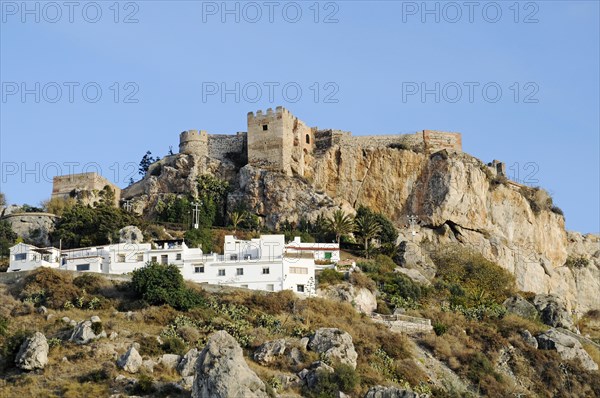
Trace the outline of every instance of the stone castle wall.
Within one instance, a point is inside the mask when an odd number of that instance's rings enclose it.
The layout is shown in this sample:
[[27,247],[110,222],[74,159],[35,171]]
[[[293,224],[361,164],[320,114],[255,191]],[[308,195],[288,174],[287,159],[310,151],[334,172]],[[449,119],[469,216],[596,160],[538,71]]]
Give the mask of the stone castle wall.
[[323,130],[308,126],[284,107],[278,107],[274,110],[270,108],[265,111],[249,112],[247,116],[248,132],[234,135],[209,135],[204,131],[190,130],[180,134],[180,152],[224,160],[232,160],[240,165],[247,164],[268,170],[281,171],[289,175],[296,174],[304,177],[315,155],[320,155],[333,146],[348,147],[400,147],[432,153],[441,150],[462,151],[462,143],[461,134],[429,130],[425,130],[412,134],[379,135],[373,136],[354,136],[349,132],[331,129]]
[[72,196],[72,193],[85,191],[93,194],[88,197],[92,200],[97,199],[93,193],[104,189],[104,187],[108,185],[115,192],[115,204],[118,205],[120,198],[121,192],[120,188],[113,184],[105,178],[94,172],[84,173],[59,176],[54,176],[53,181],[52,198],[58,197],[61,198],[67,198]]
[[208,135],[208,155],[209,157],[222,160],[227,159],[233,154],[245,157],[247,150],[247,133],[243,132],[239,132],[235,135]]

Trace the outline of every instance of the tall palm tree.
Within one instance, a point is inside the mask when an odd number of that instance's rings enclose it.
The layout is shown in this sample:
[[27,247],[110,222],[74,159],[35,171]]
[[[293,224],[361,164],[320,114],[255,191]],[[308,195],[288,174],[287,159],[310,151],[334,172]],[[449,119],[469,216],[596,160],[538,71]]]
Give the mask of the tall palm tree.
[[329,232],[334,233],[336,237],[336,240],[339,246],[341,240],[341,236],[353,232],[354,228],[354,220],[342,210],[338,208],[333,214],[333,216],[325,220],[325,226]]
[[377,219],[370,214],[365,214],[355,218],[356,230],[357,234],[363,239],[364,250],[366,258],[369,258],[370,253],[369,248],[369,244],[371,240],[376,238],[380,235],[382,228]]
[[229,216],[231,224],[232,225],[234,230],[234,234],[235,234],[238,228],[239,224],[240,224],[245,221],[247,217],[247,213],[244,211],[235,211],[230,213],[229,212]]

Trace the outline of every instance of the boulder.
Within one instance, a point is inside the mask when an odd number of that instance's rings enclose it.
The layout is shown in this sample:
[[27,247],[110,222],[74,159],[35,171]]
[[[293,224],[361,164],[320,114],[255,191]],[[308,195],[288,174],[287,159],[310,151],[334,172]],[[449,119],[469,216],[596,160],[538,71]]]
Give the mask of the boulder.
[[550,330],[536,337],[539,349],[554,350],[565,360],[571,360],[578,359],[584,368],[591,371],[598,370],[598,366],[584,349],[581,344],[577,339],[555,329],[550,329]]
[[548,294],[537,294],[534,299],[534,305],[539,313],[540,319],[544,324],[555,327],[560,327],[571,330],[574,327],[571,315],[567,308],[563,299],[556,295]]
[[319,289],[316,295],[332,300],[351,303],[359,312],[370,314],[377,308],[377,301],[375,295],[369,290],[365,288],[357,288],[350,284],[343,283],[329,286],[324,289]]
[[308,346],[310,350],[324,355],[333,362],[339,361],[340,362],[349,365],[355,369],[357,362],[357,356],[351,336],[346,332],[336,328],[319,328],[310,339]]
[[266,386],[249,367],[244,359],[242,349],[234,338],[225,331],[218,331],[209,337],[207,344],[200,354],[196,364],[196,371],[192,389],[192,398],[199,398],[204,397],[219,398],[246,397],[267,398]]
[[98,316],[95,315],[91,317],[90,320],[93,323],[101,323],[101,318]]
[[267,364],[272,362],[279,356],[283,355],[287,348],[285,339],[277,339],[279,340],[268,341],[263,344],[257,348],[253,355],[253,359],[258,362],[262,364]]
[[120,243],[137,244],[143,242],[143,233],[138,227],[134,226],[127,226],[119,230],[119,237]]
[[48,362],[48,356],[49,346],[45,337],[42,333],[36,332],[34,335],[26,339],[21,345],[16,358],[15,363],[18,368],[25,370],[43,369]]
[[47,308],[45,306],[41,306],[37,308],[37,311],[39,314],[46,315],[48,312]]
[[324,372],[331,373],[335,372],[332,367],[321,361],[316,361],[311,364],[308,368],[304,369],[298,373],[298,376],[303,383],[310,389],[314,388],[319,383],[321,376]]
[[154,369],[155,365],[156,367],[156,363],[153,359],[142,360],[142,369],[149,373],[153,373]]
[[165,354],[159,359],[159,363],[163,365],[165,368],[169,369],[173,369],[177,368],[178,365],[181,360],[182,356],[175,354]]
[[137,373],[140,369],[143,363],[142,358],[135,347],[131,346],[125,354],[124,354],[118,359],[117,364],[118,367],[130,373]]
[[177,366],[177,370],[182,377],[189,377],[194,375],[196,362],[200,353],[197,348],[193,348],[186,353],[180,361]]
[[92,326],[93,322],[90,320],[86,320],[75,324],[75,326],[70,338],[71,341],[75,343],[80,345],[89,343],[91,341],[98,339],[102,337],[106,337],[106,332],[102,331],[97,334],[94,331]]
[[536,339],[529,331],[529,330],[524,329],[519,332],[525,343],[530,346],[537,349],[538,347],[538,343]]
[[524,318],[530,319],[534,319],[538,317],[538,312],[535,306],[529,302],[519,295],[514,295],[516,296],[510,297],[503,302],[504,307],[506,308],[508,312],[515,314]]
[[364,398],[424,398],[429,395],[423,394],[418,394],[412,391],[398,388],[394,387],[374,386],[369,389]]

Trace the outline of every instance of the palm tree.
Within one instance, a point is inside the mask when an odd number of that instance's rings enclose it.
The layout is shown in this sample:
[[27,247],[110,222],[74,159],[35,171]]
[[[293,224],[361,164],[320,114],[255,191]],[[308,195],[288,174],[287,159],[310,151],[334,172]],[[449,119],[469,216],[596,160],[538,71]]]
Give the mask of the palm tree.
[[365,214],[355,218],[356,230],[357,234],[363,239],[364,250],[366,258],[369,258],[370,251],[369,250],[369,242],[373,239],[377,238],[381,232],[381,226],[377,220],[370,214]]
[[341,240],[341,236],[353,232],[354,228],[354,220],[342,210],[338,208],[333,214],[333,216],[325,220],[325,226],[329,232],[334,233],[336,237],[336,240],[339,246]]
[[236,211],[229,213],[229,216],[231,224],[232,225],[234,230],[234,234],[235,234],[239,225],[240,224],[245,221],[247,217],[247,213],[244,211]]

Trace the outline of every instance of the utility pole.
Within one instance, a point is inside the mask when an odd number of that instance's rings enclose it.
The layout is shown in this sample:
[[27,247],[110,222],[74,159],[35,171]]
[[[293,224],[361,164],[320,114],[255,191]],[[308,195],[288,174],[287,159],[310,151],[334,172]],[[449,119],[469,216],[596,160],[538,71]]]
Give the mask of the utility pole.
[[201,205],[201,201],[199,205],[199,203],[192,203],[190,204],[195,207],[192,209],[193,215],[194,224],[194,228],[197,229],[199,228],[199,206]]

